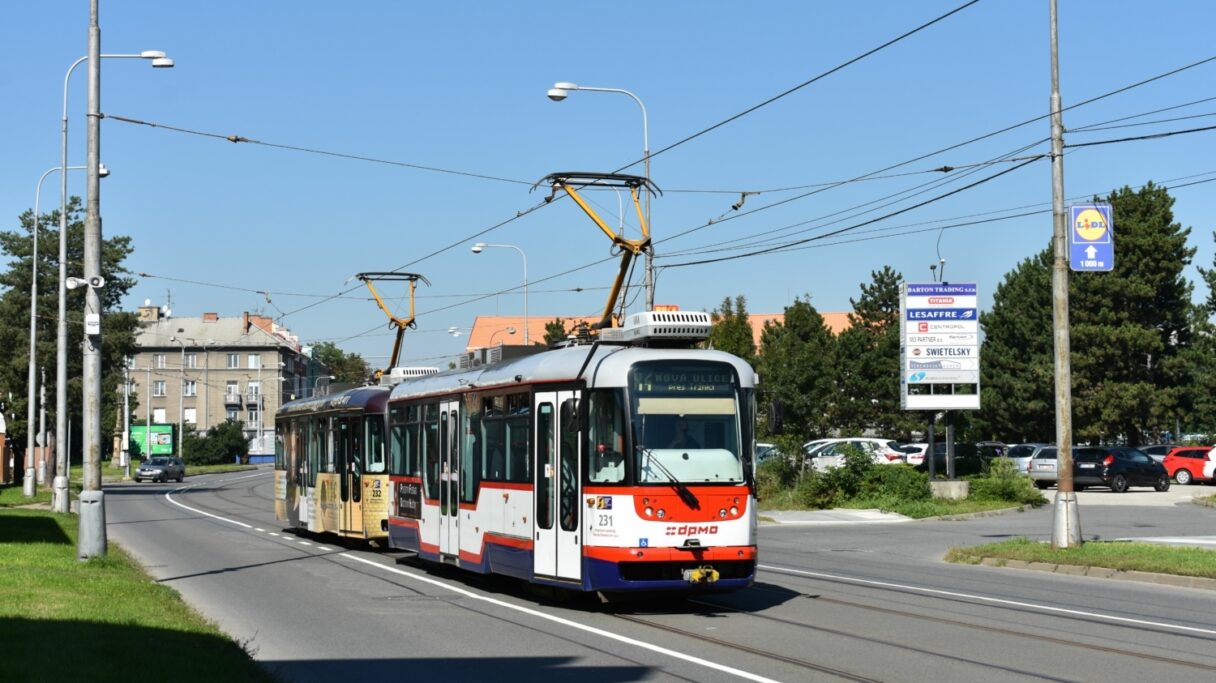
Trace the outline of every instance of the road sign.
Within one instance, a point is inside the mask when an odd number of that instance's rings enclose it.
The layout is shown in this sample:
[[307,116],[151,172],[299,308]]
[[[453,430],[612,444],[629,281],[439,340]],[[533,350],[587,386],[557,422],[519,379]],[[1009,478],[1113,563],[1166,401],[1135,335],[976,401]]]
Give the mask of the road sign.
[[975,283],[908,283],[901,288],[901,403],[903,408],[925,410],[979,409],[979,381],[978,297]]
[[1070,266],[1073,271],[1093,271],[1102,272],[1111,271],[1114,266],[1113,231],[1112,209],[1110,204],[1082,204],[1070,206]]

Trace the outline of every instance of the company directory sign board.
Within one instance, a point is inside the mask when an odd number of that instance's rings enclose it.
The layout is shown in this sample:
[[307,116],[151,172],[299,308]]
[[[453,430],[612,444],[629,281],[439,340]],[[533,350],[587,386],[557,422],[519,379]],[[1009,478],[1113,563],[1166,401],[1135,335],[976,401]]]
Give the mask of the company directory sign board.
[[975,283],[905,283],[901,288],[900,308],[901,404],[905,410],[931,410],[976,409],[980,408],[978,302],[977,289]]

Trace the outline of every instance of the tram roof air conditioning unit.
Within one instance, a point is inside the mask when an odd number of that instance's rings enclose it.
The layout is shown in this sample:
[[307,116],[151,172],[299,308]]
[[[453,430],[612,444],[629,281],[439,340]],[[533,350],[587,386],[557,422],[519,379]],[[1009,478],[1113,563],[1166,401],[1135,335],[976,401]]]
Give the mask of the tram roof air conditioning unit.
[[394,385],[406,380],[439,373],[440,369],[433,367],[395,367],[390,369],[389,373],[381,378],[380,385]]
[[602,342],[633,344],[664,343],[694,343],[708,339],[712,325],[709,313],[697,311],[651,311],[631,314],[622,327],[601,330],[600,337]]

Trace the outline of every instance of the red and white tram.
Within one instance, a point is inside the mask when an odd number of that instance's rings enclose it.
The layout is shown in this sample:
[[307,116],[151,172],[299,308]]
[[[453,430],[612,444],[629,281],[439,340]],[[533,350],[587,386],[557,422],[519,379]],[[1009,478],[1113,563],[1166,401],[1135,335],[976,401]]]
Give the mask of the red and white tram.
[[652,312],[633,315],[624,328],[604,330],[595,344],[554,349],[503,363],[406,380],[394,387],[388,401],[390,503],[388,513],[389,546],[416,552],[421,559],[452,564],[476,572],[510,575],[534,583],[605,593],[653,590],[737,589],[752,584],[757,560],[755,502],[752,469],[755,374],[746,362],[727,353],[685,347],[708,334],[708,314],[687,312]]

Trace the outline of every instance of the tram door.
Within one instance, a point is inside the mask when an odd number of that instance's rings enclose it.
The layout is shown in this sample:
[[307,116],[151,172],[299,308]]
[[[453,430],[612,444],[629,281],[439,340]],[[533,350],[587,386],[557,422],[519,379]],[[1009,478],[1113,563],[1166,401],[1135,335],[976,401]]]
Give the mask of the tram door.
[[342,471],[342,493],[343,511],[342,530],[362,534],[364,528],[361,502],[363,457],[362,456],[362,426],[363,418],[359,417],[342,418],[342,440],[344,444],[345,465]]
[[535,430],[534,497],[534,575],[570,580],[581,580],[581,550],[579,494],[580,470],[579,445],[581,441],[577,429],[575,391],[537,392],[534,399]]
[[440,403],[440,475],[439,479],[440,495],[439,546],[441,555],[459,556],[459,449],[460,439],[459,402],[449,401]]

